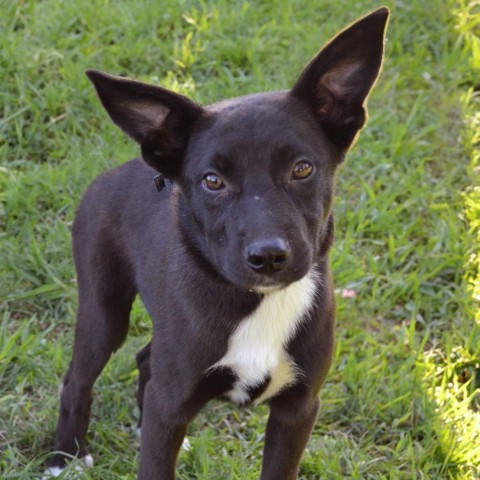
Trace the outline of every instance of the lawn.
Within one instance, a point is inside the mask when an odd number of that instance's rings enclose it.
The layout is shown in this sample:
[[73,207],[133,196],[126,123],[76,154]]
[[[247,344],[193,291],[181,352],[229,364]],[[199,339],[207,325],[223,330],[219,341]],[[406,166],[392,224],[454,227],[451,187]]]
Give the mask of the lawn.
[[[337,231],[332,261],[338,295],[336,360],[321,394],[323,406],[301,467],[300,479],[480,479],[480,171],[480,3],[466,0],[385,1],[392,11],[383,73],[369,101],[370,121],[339,174],[335,207]],[[304,65],[333,33],[382,3],[350,0],[209,1],[171,0],[17,1],[1,0],[0,5],[0,375],[0,478],[5,479],[39,479],[52,444],[58,405],[57,390],[71,353],[76,302],[75,280],[70,250],[70,226],[83,191],[96,175],[137,155],[137,149],[106,117],[83,70],[95,68],[165,86],[205,103],[251,92],[289,88]],[[88,479],[134,479],[138,463],[137,412],[134,399],[136,376],[134,354],[150,336],[150,321],[138,301],[134,308],[129,338],[97,382],[88,446],[97,464],[83,476]],[[221,402],[209,404],[189,430],[191,449],[180,453],[178,479],[251,480],[258,478],[267,408],[241,410]]]

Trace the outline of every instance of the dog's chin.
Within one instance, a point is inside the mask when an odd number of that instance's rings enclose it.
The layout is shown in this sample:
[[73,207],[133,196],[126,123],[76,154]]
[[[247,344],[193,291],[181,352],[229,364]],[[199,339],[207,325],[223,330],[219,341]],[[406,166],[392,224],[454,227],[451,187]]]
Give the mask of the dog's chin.
[[231,282],[237,287],[244,291],[252,292],[263,295],[267,295],[285,289],[292,284],[302,279],[308,272],[308,270],[303,274],[299,272],[294,275],[287,278],[264,277],[243,279],[230,279]]
[[273,282],[275,281],[267,282],[260,282],[248,281],[236,279],[229,279],[229,281],[234,287],[246,292],[261,294],[263,295],[279,291],[287,287],[293,282]]
[[251,290],[257,293],[266,295],[275,292],[279,291],[287,287],[288,285],[283,284],[278,284],[280,285],[262,286],[255,286],[250,289]]

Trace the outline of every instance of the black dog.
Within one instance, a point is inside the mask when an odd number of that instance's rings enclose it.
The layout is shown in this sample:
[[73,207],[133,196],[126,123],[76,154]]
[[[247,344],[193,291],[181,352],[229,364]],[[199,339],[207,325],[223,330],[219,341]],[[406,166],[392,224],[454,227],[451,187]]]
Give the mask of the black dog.
[[[266,434],[261,480],[288,480],[296,478],[299,463],[317,416],[319,391],[331,363],[334,335],[334,298],[328,256],[334,229],[331,210],[335,171],[366,120],[365,102],[381,68],[388,9],[382,8],[352,24],[329,43],[306,68],[292,90],[234,98],[204,108],[182,96],[164,89],[94,71],[87,73],[112,121],[141,145],[142,157],[100,176],[89,189],[78,210],[73,229],[74,255],[78,277],[79,303],[73,358],[64,381],[54,450],[79,457],[87,467],[92,462],[85,445],[93,384],[114,351],[120,347],[127,333],[132,302],[139,293],[153,321],[153,340],[137,356],[140,375],[138,394],[142,429],[139,480],[174,480],[176,458],[189,423],[208,400],[221,395],[241,405],[268,403],[271,409]],[[56,453],[47,472],[55,477],[65,465],[65,456]],[[158,173],[171,181],[159,194],[151,178]]]

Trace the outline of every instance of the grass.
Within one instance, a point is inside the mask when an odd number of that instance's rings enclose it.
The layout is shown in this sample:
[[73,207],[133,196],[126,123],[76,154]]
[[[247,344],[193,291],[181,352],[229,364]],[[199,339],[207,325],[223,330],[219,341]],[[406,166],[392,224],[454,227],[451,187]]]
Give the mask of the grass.
[[[322,393],[322,410],[301,466],[300,479],[480,479],[480,283],[480,108],[480,10],[477,2],[465,0],[384,1],[392,10],[384,71],[370,100],[370,121],[339,175],[336,201],[337,237],[332,260],[338,291],[338,330],[335,362]],[[136,155],[137,149],[108,121],[83,73],[89,66],[167,86],[204,103],[249,92],[288,88],[324,41],[352,20],[381,4],[364,1],[290,1],[118,1],[62,2],[58,0],[1,2],[0,73],[0,343],[0,475],[2,479],[39,479],[51,447],[57,410],[57,389],[70,357],[76,303],[75,282],[70,251],[70,227],[80,196],[95,175]],[[137,415],[134,400],[136,373],[133,354],[149,339],[150,324],[139,302],[134,309],[129,341],[110,363],[98,382],[88,443],[97,463],[84,478],[135,479],[139,445],[133,431]],[[180,479],[256,479],[259,472],[267,407],[242,411],[221,403],[211,403],[190,428],[191,450],[182,452],[177,472]],[[355,290],[355,298],[343,298],[343,289]]]

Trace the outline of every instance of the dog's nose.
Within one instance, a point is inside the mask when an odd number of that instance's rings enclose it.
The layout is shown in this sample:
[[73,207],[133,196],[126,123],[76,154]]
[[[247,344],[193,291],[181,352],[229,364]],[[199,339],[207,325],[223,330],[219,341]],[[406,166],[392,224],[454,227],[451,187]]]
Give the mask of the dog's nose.
[[254,241],[245,249],[245,255],[248,266],[257,273],[271,275],[277,271],[281,270],[286,265],[290,252],[289,246],[286,241],[280,238],[275,237],[266,239]]

